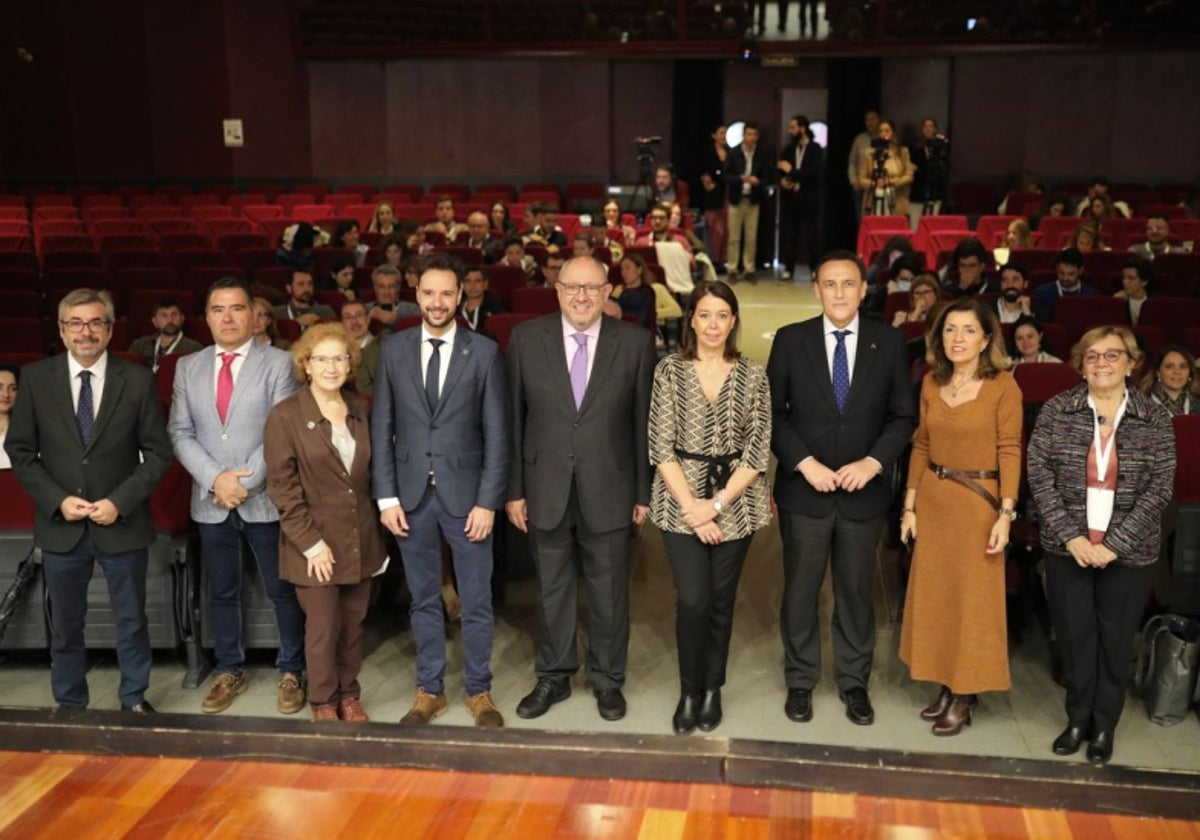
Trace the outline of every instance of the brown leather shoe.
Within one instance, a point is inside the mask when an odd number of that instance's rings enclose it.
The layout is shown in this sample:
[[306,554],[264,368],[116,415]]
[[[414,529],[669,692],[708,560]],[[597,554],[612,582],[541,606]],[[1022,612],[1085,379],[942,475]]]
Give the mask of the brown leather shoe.
[[214,679],[208,693],[202,702],[202,711],[206,713],[219,713],[229,708],[235,698],[246,690],[247,683],[243,675],[224,672],[217,675]]
[[362,707],[358,697],[348,697],[341,699],[338,707],[339,715],[342,720],[350,722],[368,722],[369,718]]
[[502,728],[504,724],[503,717],[494,704],[489,692],[485,691],[467,698],[467,706],[475,721],[476,726],[482,728]]
[[305,705],[305,693],[299,677],[289,672],[282,675],[277,686],[277,709],[282,714],[288,715],[298,713]]
[[313,721],[335,721],[339,719],[339,712],[337,704],[332,702],[313,706]]
[[939,695],[925,708],[920,713],[921,719],[928,721],[934,721],[941,717],[949,707],[953,698],[951,691],[948,686],[942,686]]
[[972,714],[977,702],[976,695],[952,695],[952,700],[945,712],[934,723],[932,727],[932,733],[937,736],[954,736],[959,734],[965,726],[971,726]]
[[401,719],[400,724],[427,724],[431,721],[445,712],[448,707],[447,699],[445,693],[430,694],[419,688],[411,710]]

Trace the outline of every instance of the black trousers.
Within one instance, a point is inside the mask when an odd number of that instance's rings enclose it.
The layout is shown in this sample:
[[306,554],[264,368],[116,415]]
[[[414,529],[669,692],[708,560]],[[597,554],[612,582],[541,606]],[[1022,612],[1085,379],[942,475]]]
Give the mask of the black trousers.
[[851,520],[835,511],[823,517],[811,517],[780,511],[779,519],[783,543],[784,591],[781,613],[781,632],[785,657],[785,680],[788,688],[812,689],[819,680],[821,672],[821,648],[818,621],[818,600],[827,565],[831,566],[835,607],[832,619],[832,638],[837,684],[840,691],[867,687],[873,663],[875,632],[873,597],[876,573],[876,551],[884,516],[859,521]]
[[680,676],[681,694],[699,694],[707,690],[719,689],[724,685],[730,644],[734,608],[741,571],[753,536],[709,546],[691,534],[662,532],[677,592],[676,611],[676,637]]
[[585,586],[589,642],[587,665],[593,688],[598,691],[622,687],[625,679],[630,629],[629,618],[629,575],[628,566],[630,533],[627,525],[610,532],[593,532],[587,524],[573,483],[563,518],[553,529],[541,530],[531,527],[529,534],[540,586],[539,611],[540,638],[535,660],[536,676],[566,680],[578,670],[576,622],[578,580],[582,576]]
[[1059,644],[1067,687],[1065,704],[1069,725],[1097,731],[1113,732],[1121,716],[1131,671],[1134,638],[1141,621],[1154,576],[1154,565],[1135,567],[1113,564],[1104,569],[1082,568],[1069,556],[1046,552],[1044,556],[1048,603]]
[[818,213],[814,210],[806,210],[799,198],[783,194],[780,199],[779,240],[779,261],[784,271],[792,272],[799,256],[799,249],[802,241],[804,255],[811,271],[815,272],[820,253]]

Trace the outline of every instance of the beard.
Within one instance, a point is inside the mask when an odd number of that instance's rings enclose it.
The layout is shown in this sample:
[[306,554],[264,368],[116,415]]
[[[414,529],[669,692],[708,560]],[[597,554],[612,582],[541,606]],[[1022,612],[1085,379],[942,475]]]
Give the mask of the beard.
[[1011,304],[1016,302],[1021,296],[1022,292],[1018,289],[1009,288],[1003,291],[1002,295],[1005,301]]

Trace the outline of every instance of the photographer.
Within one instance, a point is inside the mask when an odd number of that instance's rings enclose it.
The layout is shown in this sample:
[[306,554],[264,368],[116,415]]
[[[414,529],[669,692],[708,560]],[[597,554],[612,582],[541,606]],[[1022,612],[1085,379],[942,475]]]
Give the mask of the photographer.
[[863,215],[907,215],[909,210],[909,191],[915,174],[907,150],[896,141],[893,124],[888,120],[880,120],[877,139],[871,141],[871,151],[864,156],[860,165],[858,186],[863,192]]
[[947,196],[949,177],[949,141],[939,130],[936,120],[928,116],[922,121],[920,139],[910,148],[910,158],[915,168],[911,191],[912,205],[909,213],[914,229],[922,215],[938,215]]

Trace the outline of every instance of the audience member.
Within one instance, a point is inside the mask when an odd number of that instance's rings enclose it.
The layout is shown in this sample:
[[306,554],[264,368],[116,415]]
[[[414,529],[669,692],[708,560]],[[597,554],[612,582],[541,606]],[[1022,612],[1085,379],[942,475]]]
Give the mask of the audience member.
[[490,315],[503,313],[504,309],[500,301],[488,292],[488,278],[484,268],[472,266],[465,269],[463,284],[463,300],[458,310],[470,330],[491,337],[490,333],[486,328],[486,321]]
[[1013,350],[1012,357],[1014,364],[1061,362],[1060,358],[1048,352],[1045,348],[1043,327],[1038,319],[1028,314],[1021,314],[1014,323],[1013,333]]
[[1169,241],[1170,227],[1168,216],[1161,214],[1152,214],[1147,217],[1145,233],[1146,240],[1128,247],[1130,252],[1143,259],[1152,261],[1155,257],[1167,253],[1179,253],[1184,251],[1183,247],[1171,245]]
[[586,231],[580,231],[575,234],[572,240],[572,257],[593,257],[595,252],[595,247],[590,233]]
[[927,273],[923,273],[916,276],[912,281],[909,291],[911,303],[908,308],[897,311],[893,317],[892,326],[899,326],[905,323],[921,323],[926,322],[935,303],[940,299],[940,287],[935,276]]
[[887,271],[886,293],[890,294],[897,291],[909,291],[915,278],[920,274],[925,273],[922,259],[919,255],[910,252],[901,254],[894,259]]
[[18,391],[20,376],[20,367],[9,363],[0,363],[0,469],[11,469],[11,462],[4,446],[10,423],[11,414]]
[[1132,215],[1130,208],[1125,202],[1114,200],[1109,191],[1109,180],[1101,175],[1092,179],[1085,197],[1079,201],[1075,208],[1074,215],[1082,217],[1094,214],[1095,210],[1094,201],[1099,200],[1105,205],[1106,210],[1111,209],[1112,213],[1107,217],[1111,218],[1113,214],[1128,218]]
[[657,323],[656,300],[646,264],[640,254],[628,254],[618,264],[622,283],[614,288],[611,296],[618,302],[622,314],[632,314],[639,325],[655,332]]
[[324,304],[314,303],[315,288],[311,270],[294,269],[290,280],[285,287],[289,298],[285,304],[274,307],[275,319],[290,319],[298,322],[302,328],[307,328],[322,319],[333,319],[337,317],[332,309]]
[[1192,414],[1200,414],[1200,379],[1197,375],[1195,358],[1189,350],[1179,345],[1168,345],[1159,353],[1155,364],[1149,367],[1140,384],[1141,390],[1155,403],[1163,407],[1172,416]]
[[355,275],[355,266],[352,257],[348,254],[335,254],[330,261],[330,274],[326,288],[331,291],[337,292],[346,300],[358,300],[357,294],[354,287]]
[[299,222],[284,229],[281,246],[276,252],[275,263],[280,266],[302,269],[311,272],[313,265],[312,249],[328,244],[329,238],[326,232],[306,222]]
[[970,236],[960,241],[955,247],[946,268],[943,283],[943,290],[954,297],[971,296],[989,291],[989,282],[985,272],[989,253],[978,237]]
[[444,236],[447,243],[452,243],[462,233],[466,231],[466,226],[455,220],[455,207],[453,198],[448,195],[442,195],[437,198],[435,205],[435,220],[425,225],[423,231],[440,233]]
[[546,255],[545,264],[541,267],[542,285],[549,288],[555,287],[558,281],[559,275],[566,261],[565,256],[561,253],[555,253]]
[[626,246],[632,246],[637,239],[637,232],[633,227],[622,223],[622,209],[616,200],[611,199],[603,205],[602,211],[609,238],[614,241],[622,243]]
[[533,225],[521,235],[526,243],[540,245],[546,248],[548,252],[555,252],[567,245],[566,235],[557,227],[557,207],[551,202],[535,202],[530,208],[533,213]]
[[[770,165],[766,151],[759,148],[760,128],[755,121],[746,121],[743,130],[743,142],[729,152],[724,172],[729,192],[729,201],[727,209],[727,265],[730,282],[736,282],[742,273],[751,284],[757,281],[757,269],[756,252],[760,207],[765,195],[765,189],[770,179]],[[739,256],[741,268],[739,273]]]
[[1142,258],[1132,258],[1123,264],[1121,280],[1122,288],[1114,293],[1114,297],[1126,299],[1128,303],[1131,323],[1137,326],[1140,316],[1140,310],[1149,296],[1149,288],[1153,280],[1153,265],[1150,260]]
[[368,246],[360,241],[361,232],[358,222],[354,220],[343,220],[335,228],[330,244],[333,248],[342,248],[349,252],[354,266],[358,267],[364,265],[369,250]]
[[1028,316],[1032,314],[1030,297],[1027,293],[1028,282],[1025,267],[1012,262],[1002,265],[1000,271],[999,294],[995,304],[995,310],[1001,324],[1015,323],[1021,316]]
[[[372,271],[372,286],[374,294],[374,300],[368,304],[367,309],[371,319],[390,326],[399,318],[410,317],[418,314],[418,309],[415,303],[401,299],[401,272],[390,265],[380,265]],[[412,263],[419,259],[414,257]]]
[[1056,282],[1043,284],[1034,289],[1031,296],[1033,312],[1043,322],[1053,321],[1056,302],[1060,297],[1082,295],[1097,295],[1099,291],[1083,281],[1084,262],[1082,253],[1077,249],[1069,248],[1059,252],[1056,258]]
[[382,200],[377,203],[368,226],[368,232],[379,233],[385,236],[390,236],[394,233],[397,220],[393,203],[387,200]]
[[383,241],[381,247],[381,263],[395,267],[400,268],[405,258],[405,249],[404,242],[401,238],[394,234],[389,234]]
[[654,175],[652,199],[654,203],[669,203],[678,200],[673,168],[668,164],[661,164],[656,167]]
[[525,253],[524,240],[519,236],[511,236],[504,241],[504,255],[497,263],[497,265],[516,267],[522,270],[527,284],[533,283],[536,279],[538,267],[533,257]]
[[1073,248],[1083,253],[1095,251],[1110,250],[1102,241],[1099,227],[1090,220],[1079,225],[1072,233],[1065,248]]
[[500,234],[501,240],[516,233],[516,228],[510,217],[508,204],[501,200],[493,202],[489,210],[489,218],[491,230]]
[[177,299],[171,298],[162,298],[157,304],[150,323],[155,327],[155,332],[132,341],[129,350],[143,357],[152,371],[157,372],[161,358],[169,353],[184,354],[201,350],[202,344],[184,335],[183,330],[185,319]]
[[291,343],[279,334],[272,304],[267,299],[260,297],[253,297],[253,315],[251,335],[252,339],[260,343],[269,345],[285,351],[290,351]]
[[371,320],[365,303],[357,301],[346,301],[342,308],[340,315],[341,321],[351,341],[360,351],[360,359],[354,366],[355,370],[349,376],[359,394],[370,395],[373,391],[375,374],[379,356],[380,340],[371,332],[370,325]]
[[1033,235],[1029,223],[1024,219],[1015,219],[1009,223],[1004,234],[1001,245],[993,249],[993,259],[996,265],[1002,265],[1010,260],[1012,249],[1028,249],[1034,247]]
[[489,264],[495,261],[497,254],[503,247],[502,241],[491,235],[489,228],[489,221],[487,215],[480,211],[470,213],[467,220],[467,233],[464,239],[460,240],[460,245],[479,251],[483,256],[484,262]]

